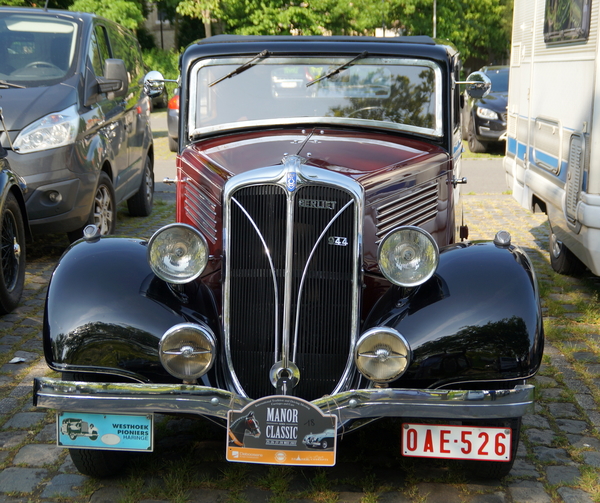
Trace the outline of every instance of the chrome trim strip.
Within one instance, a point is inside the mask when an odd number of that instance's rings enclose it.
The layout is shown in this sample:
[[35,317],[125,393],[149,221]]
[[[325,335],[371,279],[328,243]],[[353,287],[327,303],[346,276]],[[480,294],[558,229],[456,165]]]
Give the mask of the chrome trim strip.
[[[262,234],[254,221],[243,206],[233,197],[230,199],[236,203],[236,204],[248,219],[250,223],[255,230],[262,244],[270,266],[272,275],[274,290],[274,298],[275,306],[277,306],[279,297],[276,274],[276,272],[269,249]],[[275,308],[275,320],[274,318],[275,328],[274,332],[276,337],[275,346],[275,350],[274,361],[277,362],[279,335],[278,331],[279,321],[278,310]]]
[[[311,402],[326,413],[337,415],[341,422],[351,419],[383,417],[414,417],[438,419],[486,419],[520,417],[533,411],[535,390],[533,385],[519,385],[511,390],[442,390],[393,388],[353,390],[320,398]],[[229,410],[240,410],[254,400],[227,391],[204,386],[175,384],[171,385],[124,383],[113,384],[66,381],[50,378],[35,378],[33,402],[36,407],[67,411],[122,413],[173,413],[226,418]]]

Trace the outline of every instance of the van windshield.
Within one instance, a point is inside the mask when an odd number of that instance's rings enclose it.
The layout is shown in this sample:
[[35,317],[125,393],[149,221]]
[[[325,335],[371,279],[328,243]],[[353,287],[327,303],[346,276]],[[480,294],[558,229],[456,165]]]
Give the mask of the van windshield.
[[42,15],[4,12],[0,12],[0,80],[10,83],[16,83],[29,87],[33,87],[53,84],[63,80],[74,71],[72,68],[75,57],[77,30],[77,23]]

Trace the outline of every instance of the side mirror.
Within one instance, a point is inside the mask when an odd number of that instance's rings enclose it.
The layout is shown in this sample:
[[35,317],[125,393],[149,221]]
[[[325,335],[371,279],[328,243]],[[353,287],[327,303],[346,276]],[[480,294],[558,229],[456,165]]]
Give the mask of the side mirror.
[[164,89],[164,85],[165,79],[162,74],[158,71],[149,71],[144,78],[144,91],[146,95],[150,98],[157,97],[161,95]]
[[464,84],[466,87],[466,91],[469,96],[474,99],[481,99],[488,95],[491,90],[492,85],[491,81],[487,75],[482,72],[477,71],[473,73],[468,76],[467,81],[461,82],[457,82],[457,84]]
[[98,83],[100,92],[105,93],[114,92],[116,96],[123,96],[127,94],[129,81],[127,71],[123,60],[119,59],[107,59],[105,62],[104,78],[98,78]]

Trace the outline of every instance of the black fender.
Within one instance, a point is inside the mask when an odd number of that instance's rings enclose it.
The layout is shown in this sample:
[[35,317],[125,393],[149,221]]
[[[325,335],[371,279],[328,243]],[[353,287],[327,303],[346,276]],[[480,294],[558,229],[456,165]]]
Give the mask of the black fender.
[[62,372],[93,372],[128,378],[142,382],[180,382],[165,372],[159,362],[158,343],[163,334],[175,324],[187,322],[206,324],[219,338],[218,317],[212,292],[200,282],[193,282],[180,291],[175,290],[154,275],[147,261],[147,242],[142,240],[110,237],[103,237],[92,241],[79,240],[64,253],[54,271],[48,287],[43,328],[44,351],[48,365],[53,369]]
[[0,158],[0,208],[2,208],[9,193],[12,192],[18,202],[22,217],[25,231],[26,239],[30,241],[32,236],[31,232],[25,204],[24,193],[27,190],[25,181],[15,173],[11,168],[7,160]]
[[493,381],[497,387],[500,380],[508,387],[534,375],[541,363],[544,341],[541,309],[535,273],[529,258],[523,250],[515,246],[502,247],[489,242],[455,244],[441,250],[439,266],[434,276],[424,284],[410,290],[398,287],[391,287],[374,307],[365,322],[365,330],[379,325],[394,328],[407,340],[412,350],[412,360],[407,372],[391,385],[397,387],[460,387],[469,389],[470,384],[481,390],[481,381]]

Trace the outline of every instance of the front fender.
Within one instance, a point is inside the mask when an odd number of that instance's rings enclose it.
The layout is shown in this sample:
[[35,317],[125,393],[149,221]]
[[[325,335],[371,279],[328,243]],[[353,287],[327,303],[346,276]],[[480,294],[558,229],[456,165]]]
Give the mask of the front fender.
[[138,381],[178,382],[163,370],[158,357],[158,342],[166,330],[179,323],[188,322],[205,323],[218,335],[217,317],[211,292],[203,284],[191,283],[186,291],[178,294],[152,273],[146,259],[147,243],[143,240],[103,237],[92,242],[80,241],[67,250],[58,263],[48,287],[43,333],[46,361],[52,369],[63,372],[98,372],[131,378]]
[[461,243],[442,249],[438,271],[428,282],[409,292],[399,287],[390,288],[375,306],[366,321],[366,329],[377,326],[393,327],[404,336],[410,344],[413,355],[412,362],[405,374],[391,386],[408,387],[443,387],[471,381],[514,381],[532,377],[541,363],[544,340],[540,302],[534,270],[528,256],[518,246],[502,247],[487,243]]

